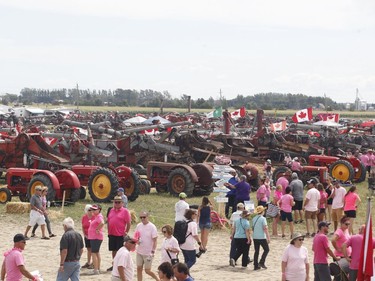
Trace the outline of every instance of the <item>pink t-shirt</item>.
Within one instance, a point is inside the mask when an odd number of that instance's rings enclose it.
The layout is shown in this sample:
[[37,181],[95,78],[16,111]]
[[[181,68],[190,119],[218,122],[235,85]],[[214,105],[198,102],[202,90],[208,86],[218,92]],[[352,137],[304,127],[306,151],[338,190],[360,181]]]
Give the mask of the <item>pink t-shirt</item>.
[[131,218],[130,213],[127,208],[122,207],[119,209],[112,208],[109,213],[108,216],[107,220],[108,226],[108,235],[118,236],[122,236],[125,234],[126,230],[126,226],[131,223]]
[[327,198],[328,197],[326,192],[323,190],[319,191],[320,193],[320,209],[324,209],[326,208]]
[[265,184],[261,185],[257,191],[257,199],[260,201],[265,202],[269,201],[267,199],[267,189],[265,185],[263,185]]
[[285,194],[285,190],[288,185],[289,185],[289,181],[286,178],[282,176],[282,177],[279,178],[276,183],[276,186],[280,184],[282,187],[282,193]]
[[96,230],[99,224],[104,222],[103,217],[101,213],[100,212],[97,216],[93,216],[90,222],[90,225],[88,231],[88,239],[93,240],[103,240],[104,236],[103,233],[103,228],[102,226],[98,232]]
[[90,220],[87,214],[86,214],[82,216],[82,220],[81,221],[82,225],[82,229],[85,237],[88,238],[88,231],[90,224]]
[[369,158],[367,154],[364,154],[360,156],[360,160],[364,166],[369,166]]
[[344,211],[355,210],[356,210],[356,201],[359,197],[359,195],[358,194],[354,192],[351,192],[347,194],[344,199]]
[[274,199],[276,202],[280,200],[283,194],[282,195],[282,191],[275,191],[274,194]]
[[[337,235],[338,237],[337,241],[336,239],[336,244],[337,246],[340,250],[338,250],[334,249],[334,253],[335,255],[340,257],[344,257],[344,255],[341,250],[342,247],[343,243],[347,241],[350,237],[350,235],[348,230],[347,228],[344,232],[341,228],[339,228],[335,231],[334,235]],[[352,251],[351,247],[349,247],[348,246],[347,251],[348,256],[350,256]]]
[[349,268],[357,270],[359,267],[359,263],[362,247],[363,236],[362,234],[359,234],[351,236],[346,242],[345,242],[347,246],[352,248],[351,257],[352,260],[351,261]]
[[290,213],[292,212],[292,207],[291,203],[293,202],[293,196],[289,194],[286,194],[282,196],[279,202],[280,208],[281,210],[285,212]]
[[327,249],[329,248],[329,244],[328,237],[324,234],[319,233],[314,236],[312,250],[313,248],[314,255],[314,259],[313,263],[316,264],[328,264],[328,260]]
[[9,281],[21,281],[23,280],[23,276],[18,267],[19,266],[24,265],[24,259],[22,254],[22,250],[17,248],[13,248],[13,249],[4,253],[6,270],[7,274],[6,275],[6,280]]
[[158,237],[158,235],[156,226],[153,223],[149,222],[147,224],[139,223],[136,228],[135,231],[136,233],[138,230],[140,242],[137,248],[137,253],[143,255],[150,255],[153,249],[154,243],[153,239]]
[[291,170],[294,171],[299,171],[301,170],[301,166],[300,162],[296,161],[293,161],[291,166]]
[[185,243],[181,244],[180,247],[181,249],[186,250],[195,250],[195,247],[196,241],[193,236],[198,235],[198,229],[197,224],[193,221],[191,222],[189,222],[188,225],[187,235],[191,233],[186,239]]
[[289,244],[284,251],[282,257],[282,261],[287,263],[285,272],[286,274],[286,280],[295,281],[302,281],[306,279],[306,266],[309,262],[308,255],[308,251],[306,247],[302,247],[298,248],[293,245]]

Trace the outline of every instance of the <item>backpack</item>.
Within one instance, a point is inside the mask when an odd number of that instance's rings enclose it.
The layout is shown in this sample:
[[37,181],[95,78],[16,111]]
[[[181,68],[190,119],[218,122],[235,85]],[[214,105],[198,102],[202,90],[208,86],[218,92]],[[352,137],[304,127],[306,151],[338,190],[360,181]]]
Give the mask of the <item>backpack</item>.
[[191,233],[190,232],[187,236],[186,234],[188,229],[188,223],[192,222],[190,221],[186,221],[183,220],[175,222],[174,227],[173,235],[177,240],[179,244],[180,245],[184,243],[185,243],[187,237],[191,235]]

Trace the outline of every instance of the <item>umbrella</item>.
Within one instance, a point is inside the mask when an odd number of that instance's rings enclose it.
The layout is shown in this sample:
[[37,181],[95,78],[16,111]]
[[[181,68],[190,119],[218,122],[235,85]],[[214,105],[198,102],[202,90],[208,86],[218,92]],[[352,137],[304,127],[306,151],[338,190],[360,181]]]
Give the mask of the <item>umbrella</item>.
[[137,116],[130,118],[123,121],[123,123],[139,124],[145,121],[146,119],[147,121],[147,119],[141,116]]
[[155,117],[152,117],[142,122],[142,124],[153,124],[153,121],[156,120],[160,121],[160,124],[166,124],[171,123],[170,121],[162,117],[158,116],[153,116]]

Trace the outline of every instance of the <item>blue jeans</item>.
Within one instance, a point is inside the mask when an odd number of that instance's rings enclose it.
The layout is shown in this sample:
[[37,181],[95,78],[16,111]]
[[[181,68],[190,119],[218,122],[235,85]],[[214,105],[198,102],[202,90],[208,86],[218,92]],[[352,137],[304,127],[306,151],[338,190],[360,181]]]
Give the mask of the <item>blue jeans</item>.
[[79,281],[80,279],[80,265],[79,261],[75,261],[77,262],[64,262],[64,271],[62,272],[59,271],[57,276],[56,281],[68,281],[69,279],[72,281]]
[[182,251],[184,258],[185,263],[189,269],[190,268],[196,263],[196,251],[194,250],[183,250],[182,248]]

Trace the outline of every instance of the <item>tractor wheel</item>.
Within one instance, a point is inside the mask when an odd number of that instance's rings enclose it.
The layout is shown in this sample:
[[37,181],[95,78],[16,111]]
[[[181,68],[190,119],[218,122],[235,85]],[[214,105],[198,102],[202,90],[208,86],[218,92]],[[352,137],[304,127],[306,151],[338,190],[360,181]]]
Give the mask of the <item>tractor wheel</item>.
[[86,193],[87,195],[86,188],[83,186],[81,186],[80,189],[80,195],[79,199],[83,200],[84,199],[86,198]]
[[19,194],[19,200],[22,202],[29,202],[27,195],[28,194]]
[[126,195],[129,201],[134,201],[138,198],[140,191],[140,187],[142,183],[141,184],[140,178],[137,172],[133,169],[132,170],[130,177],[125,180],[125,185],[123,186],[125,195]]
[[117,193],[117,189],[119,188],[119,184],[118,179],[114,172],[107,168],[98,168],[90,175],[88,183],[88,188],[91,199],[95,202],[100,202],[98,203],[106,202],[110,202],[114,197]]
[[342,182],[352,181],[354,177],[355,173],[353,166],[348,161],[344,160],[337,160],[336,162],[332,163],[329,167],[329,172],[330,176]]
[[81,188],[73,188],[71,189],[70,190],[70,199],[69,201],[74,203],[78,201],[80,199],[81,193]]
[[158,183],[155,183],[155,186],[157,193],[163,193],[167,192],[167,187],[168,186],[164,185]]
[[41,174],[34,176],[29,183],[27,194],[27,196],[29,199],[34,195],[36,186],[47,186],[48,188],[48,192],[46,197],[47,201],[55,201],[56,192],[49,177],[45,175]]
[[279,166],[281,167],[277,167],[274,171],[272,175],[273,184],[275,185],[277,181],[286,171],[291,170],[288,167],[284,166]]
[[7,202],[11,201],[12,196],[10,190],[7,188],[0,188],[0,203],[3,204],[7,203]]
[[145,179],[140,179],[141,184],[140,187],[140,194],[142,195],[149,194],[151,189],[151,185],[150,181],[149,181]]
[[358,170],[355,174],[353,182],[358,183],[365,181],[366,177],[366,175],[367,171],[365,165],[364,167],[363,163],[359,163],[360,165],[358,166]]
[[168,190],[171,194],[178,197],[179,193],[183,192],[187,194],[187,196],[191,196],[193,194],[194,188],[194,183],[192,180],[191,176],[188,171],[182,168],[176,168],[175,170],[171,171],[171,172],[168,178]]

